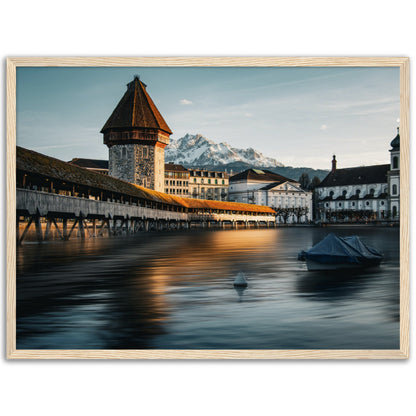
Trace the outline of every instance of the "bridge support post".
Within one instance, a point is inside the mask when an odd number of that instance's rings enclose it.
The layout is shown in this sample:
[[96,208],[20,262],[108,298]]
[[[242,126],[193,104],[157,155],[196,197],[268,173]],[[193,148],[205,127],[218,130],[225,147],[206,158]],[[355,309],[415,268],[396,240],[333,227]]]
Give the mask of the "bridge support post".
[[19,244],[20,238],[20,220],[19,222],[20,218],[19,215],[16,215],[16,240],[17,244]]
[[41,216],[37,215],[35,217],[35,222],[36,234],[38,242],[42,242],[43,241],[42,234],[41,224],[40,217]]
[[47,218],[47,222],[45,231],[44,236],[44,241],[47,241],[49,239],[49,235],[52,222],[52,220],[51,218]]
[[67,223],[67,218],[63,218],[63,229],[62,234],[63,232],[63,238],[65,241],[68,240],[68,236]]
[[96,219],[94,219],[96,218],[92,219],[92,236],[95,237],[96,237]]
[[80,216],[78,222],[78,228],[81,239],[85,239],[85,231],[84,224],[82,216]]

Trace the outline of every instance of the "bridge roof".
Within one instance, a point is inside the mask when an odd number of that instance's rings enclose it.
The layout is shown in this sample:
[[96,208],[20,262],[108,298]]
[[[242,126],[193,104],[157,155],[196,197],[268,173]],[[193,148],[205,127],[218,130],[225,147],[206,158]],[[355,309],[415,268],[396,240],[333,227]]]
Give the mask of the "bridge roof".
[[60,160],[17,146],[16,149],[16,168],[23,172],[38,175],[67,183],[71,183],[92,188],[99,189],[117,194],[122,194],[154,202],[194,209],[205,209],[235,211],[266,213],[272,213],[276,212],[272,208],[265,206],[221,201],[201,200],[187,198],[183,198],[152,190],[118,179],[76,166]]

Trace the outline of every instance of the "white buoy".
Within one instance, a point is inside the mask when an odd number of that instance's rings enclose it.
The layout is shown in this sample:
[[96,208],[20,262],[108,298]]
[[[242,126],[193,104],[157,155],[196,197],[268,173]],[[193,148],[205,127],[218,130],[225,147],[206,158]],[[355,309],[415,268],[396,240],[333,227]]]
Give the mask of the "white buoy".
[[237,287],[247,287],[247,281],[243,272],[239,272],[237,275],[237,276],[234,281],[233,285]]

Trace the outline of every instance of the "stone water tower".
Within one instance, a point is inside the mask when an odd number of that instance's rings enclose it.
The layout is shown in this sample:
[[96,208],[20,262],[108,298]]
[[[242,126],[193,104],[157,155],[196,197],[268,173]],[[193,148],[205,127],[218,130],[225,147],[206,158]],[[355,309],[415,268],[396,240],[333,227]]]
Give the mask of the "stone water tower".
[[127,84],[127,90],[100,132],[104,134],[104,142],[109,148],[109,175],[150,189],[162,192],[164,191],[164,149],[169,143],[169,137],[172,132],[155,105],[146,90],[146,86],[136,75],[133,81]]

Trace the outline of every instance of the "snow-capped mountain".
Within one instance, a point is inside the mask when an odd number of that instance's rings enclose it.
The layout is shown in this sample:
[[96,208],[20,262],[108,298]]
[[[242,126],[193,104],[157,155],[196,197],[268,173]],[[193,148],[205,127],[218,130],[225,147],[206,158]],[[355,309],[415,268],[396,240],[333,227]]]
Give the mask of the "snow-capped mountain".
[[188,134],[177,140],[171,139],[169,144],[165,150],[165,163],[171,162],[181,164],[186,167],[222,168],[227,166],[236,167],[239,165],[246,165],[252,167],[274,167],[283,166],[283,164],[272,158],[267,157],[252,148],[244,149],[235,148],[224,142],[220,143],[216,143],[199,134],[195,135]]

